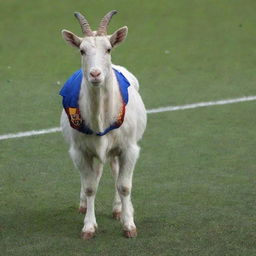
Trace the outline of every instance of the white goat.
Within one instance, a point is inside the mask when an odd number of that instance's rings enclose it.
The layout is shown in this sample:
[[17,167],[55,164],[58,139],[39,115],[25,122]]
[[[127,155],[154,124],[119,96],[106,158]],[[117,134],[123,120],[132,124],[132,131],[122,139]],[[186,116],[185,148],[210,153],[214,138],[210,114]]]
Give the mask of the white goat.
[[[128,31],[126,26],[119,29],[111,35],[107,35],[107,26],[116,11],[111,11],[104,16],[97,31],[92,31],[86,19],[79,13],[75,13],[84,34],[82,39],[71,32],[66,30],[62,30],[62,36],[68,43],[80,50],[82,66],[82,79],[78,102],[80,112],[78,113],[85,124],[95,134],[85,134],[71,127],[67,113],[63,110],[61,118],[61,125],[64,137],[70,145],[69,152],[75,166],[79,169],[81,177],[81,183],[80,204],[79,211],[86,214],[84,220],[84,224],[81,235],[82,239],[89,239],[95,236],[97,226],[94,207],[95,197],[98,185],[102,172],[104,163],[109,159],[115,182],[115,195],[113,205],[113,217],[117,219],[121,219],[125,236],[128,237],[135,237],[137,233],[133,215],[133,208],[131,200],[132,178],[135,165],[138,158],[140,149],[137,143],[142,137],[145,129],[147,120],[146,115],[146,111],[142,100],[138,92],[139,85],[137,79],[124,67],[112,65],[111,60],[111,49],[118,45],[126,38]],[[118,81],[113,68],[117,70],[127,79],[130,84],[128,89],[129,97],[128,104],[124,107]],[[124,118],[123,122],[118,129],[111,130],[105,136],[98,136],[96,132],[102,132],[116,120],[120,120],[120,115]]]

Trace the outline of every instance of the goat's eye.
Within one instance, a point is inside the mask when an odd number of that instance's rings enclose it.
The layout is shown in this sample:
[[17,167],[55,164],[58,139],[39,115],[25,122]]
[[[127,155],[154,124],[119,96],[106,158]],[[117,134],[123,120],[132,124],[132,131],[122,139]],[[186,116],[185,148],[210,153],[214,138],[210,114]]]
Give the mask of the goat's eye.
[[109,48],[105,51],[108,53],[112,52],[111,51],[111,48]]
[[82,48],[80,51],[81,55],[85,55],[85,52]]

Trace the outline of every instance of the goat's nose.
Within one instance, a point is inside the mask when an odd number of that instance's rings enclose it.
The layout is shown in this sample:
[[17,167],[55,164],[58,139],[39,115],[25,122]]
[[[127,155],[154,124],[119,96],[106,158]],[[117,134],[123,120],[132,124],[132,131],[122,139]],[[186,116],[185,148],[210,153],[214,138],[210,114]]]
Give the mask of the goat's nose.
[[94,78],[96,78],[100,76],[101,72],[98,70],[94,70],[90,72],[90,75]]

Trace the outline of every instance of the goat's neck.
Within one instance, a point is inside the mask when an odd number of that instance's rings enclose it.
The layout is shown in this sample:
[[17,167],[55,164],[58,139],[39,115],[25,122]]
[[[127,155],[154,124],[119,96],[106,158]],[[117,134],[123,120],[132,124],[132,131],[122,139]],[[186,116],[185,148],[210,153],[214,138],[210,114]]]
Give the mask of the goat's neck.
[[105,79],[105,83],[102,87],[98,88],[94,88],[86,83],[88,83],[84,78],[82,84],[82,92],[80,96],[79,102],[81,114],[86,123],[93,131],[97,132],[101,132],[105,130],[116,119],[121,107],[121,99],[118,84],[114,74],[111,69],[110,75]]

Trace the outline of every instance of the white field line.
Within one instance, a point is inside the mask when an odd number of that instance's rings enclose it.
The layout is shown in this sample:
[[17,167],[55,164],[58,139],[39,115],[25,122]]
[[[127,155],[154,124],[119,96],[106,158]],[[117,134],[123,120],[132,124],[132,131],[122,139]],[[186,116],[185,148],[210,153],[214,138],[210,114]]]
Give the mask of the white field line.
[[256,96],[248,96],[244,97],[232,99],[222,100],[217,101],[203,102],[178,106],[172,106],[162,107],[154,109],[148,110],[147,111],[148,114],[155,113],[165,112],[169,111],[173,111],[189,109],[204,107],[212,106],[217,105],[223,105],[241,102],[253,101],[256,100]]
[[[244,97],[232,99],[206,102],[202,102],[191,104],[176,106],[172,106],[162,107],[154,109],[151,109],[147,110],[148,115],[149,114],[158,113],[170,111],[174,111],[204,107],[220,105],[232,104],[234,103],[252,101],[256,100],[256,96],[248,96]],[[0,135],[0,140],[3,140],[17,138],[26,137],[44,134],[52,133],[61,131],[61,127],[56,127],[52,128],[39,130],[35,130],[23,132],[14,133],[10,134]]]
[[45,134],[49,133],[60,132],[61,130],[61,128],[60,127],[56,127],[54,128],[38,130],[34,130],[25,132],[21,132],[10,134],[0,135],[0,140],[11,139],[16,138],[27,137],[37,135]]

